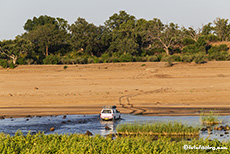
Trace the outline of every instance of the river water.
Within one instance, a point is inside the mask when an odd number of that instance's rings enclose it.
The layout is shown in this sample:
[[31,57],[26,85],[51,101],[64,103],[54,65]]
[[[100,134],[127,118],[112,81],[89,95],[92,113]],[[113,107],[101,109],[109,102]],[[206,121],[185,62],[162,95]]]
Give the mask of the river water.
[[[188,125],[202,127],[201,122],[200,124],[199,116],[139,116],[127,114],[122,114],[122,118],[120,120],[112,121],[102,121],[99,119],[99,115],[70,115],[62,116],[64,115],[56,116],[37,117],[15,118],[8,118],[0,120],[0,131],[7,134],[14,135],[19,129],[26,135],[29,131],[32,133],[43,132],[46,134],[51,134],[56,133],[61,134],[74,133],[78,133],[82,134],[88,131],[92,132],[94,135],[99,134],[104,136],[112,133],[116,133],[116,126],[121,123],[131,123],[135,122],[140,123],[168,122],[170,121],[172,122],[177,121]],[[199,137],[202,138],[217,139],[221,141],[225,141],[230,140],[229,134],[227,134],[223,131],[217,131],[213,130],[211,135],[208,135],[207,131],[201,132]],[[222,116],[218,118],[224,122],[220,125],[230,125],[230,119],[229,121],[230,116]],[[112,129],[110,130],[105,130],[106,125]],[[50,127],[54,127],[55,131],[50,131]]]

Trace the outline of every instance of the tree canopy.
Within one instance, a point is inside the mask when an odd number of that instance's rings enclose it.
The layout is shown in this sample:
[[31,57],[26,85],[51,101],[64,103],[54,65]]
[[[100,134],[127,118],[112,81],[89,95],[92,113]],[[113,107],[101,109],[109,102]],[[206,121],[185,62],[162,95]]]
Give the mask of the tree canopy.
[[[31,62],[35,64],[50,63],[72,63],[101,62],[107,62],[128,61],[131,59],[134,61],[140,61],[141,56],[144,62],[147,58],[150,61],[156,61],[162,59],[162,57],[176,54],[190,54],[205,53],[210,59],[210,55],[218,57],[217,59],[228,59],[226,55],[226,48],[212,47],[212,44],[217,41],[230,41],[230,25],[228,19],[217,18],[203,26],[196,29],[192,27],[181,27],[175,23],[163,23],[159,18],[153,18],[152,20],[138,19],[133,15],[131,15],[124,11],[120,11],[115,13],[106,20],[103,25],[98,26],[89,22],[84,18],[78,17],[74,23],[70,24],[63,18],[44,15],[26,20],[24,27],[25,33],[17,37],[13,40],[6,40],[0,41],[0,58],[6,60],[11,61],[15,64],[31,64]],[[183,57],[176,60],[185,61]],[[106,56],[108,60],[104,60]],[[224,56],[219,54],[224,54]]]

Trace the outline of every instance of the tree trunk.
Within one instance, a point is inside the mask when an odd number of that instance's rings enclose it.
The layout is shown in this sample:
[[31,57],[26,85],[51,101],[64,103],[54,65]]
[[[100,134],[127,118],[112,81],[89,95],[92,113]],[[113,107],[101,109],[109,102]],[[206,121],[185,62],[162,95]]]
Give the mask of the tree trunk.
[[11,58],[13,59],[13,64],[15,65],[17,60],[17,56],[13,57],[15,58]]
[[167,55],[169,55],[169,49],[168,48],[164,48],[164,50],[165,50]]
[[48,56],[48,46],[46,46],[46,54],[44,55]]

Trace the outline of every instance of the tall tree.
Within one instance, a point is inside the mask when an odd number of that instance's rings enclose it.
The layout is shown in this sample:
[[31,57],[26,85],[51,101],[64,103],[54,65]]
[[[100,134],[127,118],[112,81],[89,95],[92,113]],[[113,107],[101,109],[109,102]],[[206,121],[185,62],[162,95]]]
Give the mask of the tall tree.
[[201,34],[204,35],[214,34],[213,33],[214,28],[211,26],[213,24],[211,22],[205,25],[203,25]]
[[137,42],[137,37],[135,29],[135,20],[130,20],[127,22],[123,23],[117,28],[112,31],[112,40],[111,45],[109,49],[110,51],[114,52],[118,52],[121,54],[131,53],[132,54],[137,54],[139,46]]
[[108,47],[110,38],[108,29],[105,28],[107,27],[101,26],[98,27],[93,24],[89,23],[83,18],[78,18],[76,22],[69,27],[69,30],[71,34],[71,43],[74,48],[79,50],[80,49],[85,53],[89,55],[95,56],[100,56],[102,52],[104,52]]
[[170,47],[174,47],[180,40],[181,39],[180,34],[179,26],[173,23],[167,24],[169,25],[164,25],[160,20],[155,18],[151,21],[151,25],[149,31],[149,39],[154,43],[156,43],[160,45],[165,51],[168,56],[170,54],[169,49]]
[[106,27],[107,27],[112,31],[114,29],[119,28],[119,26],[123,23],[128,22],[130,20],[135,20],[135,17],[126,13],[125,11],[119,11],[119,14],[116,13],[114,14],[110,17],[108,18],[110,19],[105,22]]
[[40,52],[41,50],[45,56],[48,56],[49,54],[49,49],[54,46],[57,45],[64,44],[65,42],[66,35],[66,31],[64,30],[60,30],[56,29],[56,26],[52,24],[46,24],[44,25],[40,25],[38,26],[33,30],[28,33],[28,39],[32,41],[36,46],[40,48]]
[[29,19],[26,22],[24,26],[24,30],[26,30],[28,32],[36,29],[37,26],[41,26],[43,25],[50,24],[55,25],[57,29],[61,29],[66,30],[68,25],[67,21],[65,19],[57,17],[58,18],[51,17],[46,15],[44,16],[42,15],[37,18],[38,17],[34,17],[33,20]]
[[226,41],[229,36],[230,30],[230,26],[228,24],[228,19],[226,19],[216,18],[214,21],[215,26],[214,29],[215,34],[222,40],[220,41]]
[[186,37],[190,38],[196,42],[198,41],[198,39],[202,34],[201,35],[202,30],[200,28],[196,29],[195,29],[191,27],[190,26],[187,30],[184,26],[182,29],[185,34],[184,38],[185,37]]
[[129,14],[128,14],[124,11],[120,11],[119,14],[116,13],[111,16],[105,23],[106,27],[108,27],[111,32],[112,38],[111,44],[108,50],[111,52],[118,52],[121,54],[126,53],[128,52],[132,54],[136,54],[138,52],[139,46],[137,42],[136,27],[136,22],[135,17]]

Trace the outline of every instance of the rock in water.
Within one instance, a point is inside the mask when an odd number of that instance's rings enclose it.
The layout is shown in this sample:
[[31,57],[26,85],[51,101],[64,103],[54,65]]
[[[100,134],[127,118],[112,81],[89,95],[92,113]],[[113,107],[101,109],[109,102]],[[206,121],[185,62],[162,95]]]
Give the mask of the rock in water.
[[55,129],[56,128],[52,127],[51,126],[50,131],[54,131]]
[[106,125],[105,126],[105,130],[111,130],[111,128]]
[[90,136],[94,135],[89,131],[87,131],[84,135]]

